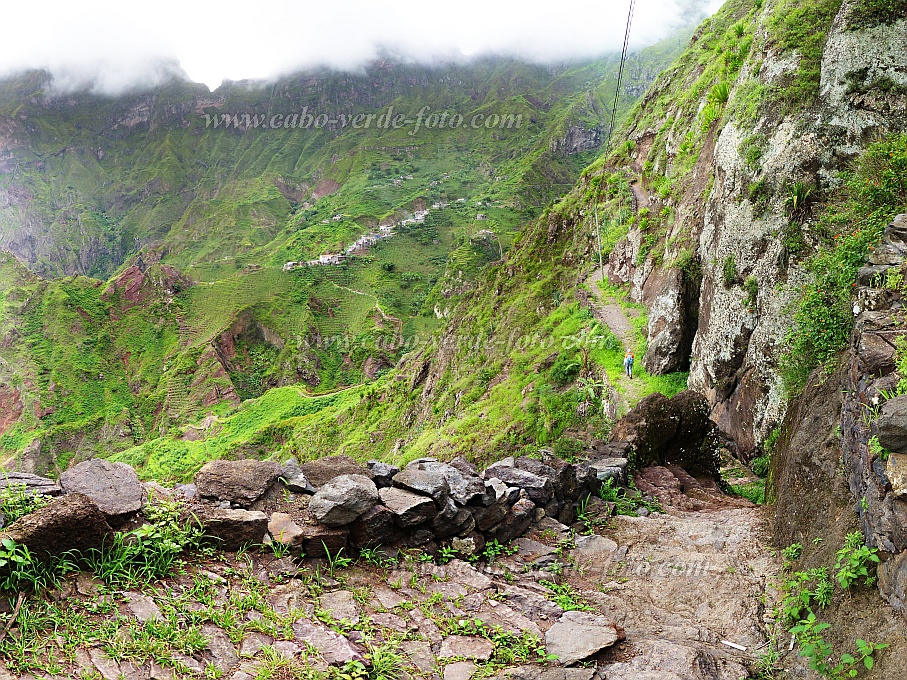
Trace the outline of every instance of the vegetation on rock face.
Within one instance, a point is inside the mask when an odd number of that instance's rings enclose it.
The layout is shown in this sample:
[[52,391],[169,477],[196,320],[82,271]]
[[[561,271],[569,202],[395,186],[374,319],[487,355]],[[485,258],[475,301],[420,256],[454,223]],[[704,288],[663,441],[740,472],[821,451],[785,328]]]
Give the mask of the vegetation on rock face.
[[822,55],[828,32],[842,4],[842,0],[781,0],[775,6],[769,21],[770,41],[783,53],[795,55],[797,59],[796,69],[788,76],[783,84],[774,88],[771,99],[788,111],[792,111],[811,102],[818,93]]
[[819,220],[819,227],[826,243],[805,262],[813,280],[805,284],[794,311],[794,323],[787,337],[787,352],[782,361],[785,380],[790,391],[796,392],[802,389],[810,372],[818,366],[829,365],[846,345],[853,327],[851,292],[859,269],[893,217],[907,208],[907,135],[897,135],[869,146],[846,175],[841,190],[830,199]]
[[869,29],[881,25],[888,25],[907,18],[907,0],[859,0],[852,3],[846,16],[846,25],[849,30]]
[[[831,624],[821,619],[822,611],[831,604],[836,595],[835,579],[843,592],[860,585],[871,586],[875,581],[875,565],[879,562],[878,551],[863,544],[863,536],[860,531],[846,535],[845,544],[837,553],[837,560],[831,575],[828,567],[819,567],[802,571],[794,571],[793,567],[803,554],[803,544],[793,544],[782,550],[785,571],[780,584],[781,598],[775,613],[776,618],[793,636],[800,648],[800,654],[808,660],[811,669],[823,677],[838,679],[857,677],[863,670],[872,670],[875,664],[875,654],[890,645],[856,639],[854,653],[837,653],[822,635],[831,628]],[[775,677],[777,660],[765,655],[762,660],[762,677],[769,678]],[[817,545],[823,541],[821,537],[813,541]]]

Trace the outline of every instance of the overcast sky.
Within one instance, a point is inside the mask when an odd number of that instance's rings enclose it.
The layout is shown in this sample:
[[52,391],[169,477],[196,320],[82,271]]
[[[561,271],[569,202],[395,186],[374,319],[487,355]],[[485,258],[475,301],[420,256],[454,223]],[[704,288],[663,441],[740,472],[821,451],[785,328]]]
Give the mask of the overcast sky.
[[[316,65],[355,68],[385,48],[420,60],[468,56],[489,52],[515,55],[542,62],[595,56],[621,48],[629,0],[450,0],[443,2],[427,0],[317,2],[277,0],[235,2],[222,0],[162,0],[138,3],[133,0],[35,0],[4,4],[0,42],[0,77],[26,68],[47,68],[53,73],[57,86],[63,90],[90,85],[95,91],[111,93],[155,83],[161,76],[161,59],[178,60],[190,78],[214,88],[225,79],[265,78]],[[684,7],[695,5],[714,12],[721,0],[637,0],[630,45],[635,49],[657,41],[679,25]]]

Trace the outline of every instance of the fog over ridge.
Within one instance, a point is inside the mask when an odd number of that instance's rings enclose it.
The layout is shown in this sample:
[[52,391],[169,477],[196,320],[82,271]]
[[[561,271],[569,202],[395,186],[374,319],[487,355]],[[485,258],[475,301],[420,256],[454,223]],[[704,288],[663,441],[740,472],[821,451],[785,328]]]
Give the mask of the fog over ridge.
[[[0,78],[28,69],[45,69],[51,73],[55,91],[64,92],[85,89],[109,95],[150,87],[179,72],[214,89],[225,79],[265,79],[320,65],[353,71],[386,51],[420,62],[459,59],[490,53],[542,63],[589,58],[620,50],[630,0],[563,0],[557,3],[493,2],[476,0],[442,3],[403,1],[393,3],[353,0],[339,4],[275,0],[265,3],[234,2],[192,3],[162,0],[154,5],[92,0],[77,3],[48,0],[40,3],[17,3],[4,9],[5,36],[0,41]],[[717,0],[639,0],[636,4],[630,47],[637,50],[718,9]]]

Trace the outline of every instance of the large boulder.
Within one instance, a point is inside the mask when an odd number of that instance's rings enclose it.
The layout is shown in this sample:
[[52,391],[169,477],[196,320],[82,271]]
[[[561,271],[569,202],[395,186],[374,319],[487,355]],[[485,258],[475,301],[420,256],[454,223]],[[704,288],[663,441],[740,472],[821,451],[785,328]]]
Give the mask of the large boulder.
[[312,558],[325,557],[329,554],[335,556],[346,547],[350,531],[350,527],[330,527],[320,523],[314,522],[300,524],[303,533],[302,542],[302,550],[304,555]]
[[380,502],[378,490],[373,481],[368,477],[356,474],[338,476],[317,490],[309,503],[308,510],[319,522],[332,527],[345,526]]
[[42,558],[74,550],[84,553],[92,549],[100,549],[105,539],[113,531],[108,523],[105,515],[88,496],[78,493],[70,493],[27,515],[21,517],[0,534],[1,538],[10,538],[19,544],[25,545],[32,555]]
[[311,484],[306,477],[298,463],[293,457],[284,462],[283,467],[283,482],[290,491],[298,493],[314,493],[316,489]]
[[238,509],[205,508],[199,517],[204,529],[205,535],[213,539],[217,547],[223,550],[232,551],[238,550],[245,545],[261,543],[268,530],[268,517],[264,512]]
[[393,477],[400,471],[399,467],[377,460],[371,460],[367,464],[367,468],[372,475],[376,485],[380,488],[392,486]]
[[274,512],[271,516],[268,522],[268,531],[274,541],[289,546],[294,547],[301,544],[303,536],[303,530],[293,519],[288,513]]
[[650,465],[676,464],[695,476],[719,477],[721,437],[718,427],[710,418],[710,408],[706,398],[688,389],[670,398],[658,393],[646,397],[614,426],[611,435],[612,441],[624,441],[630,444],[634,452],[636,466],[641,468]]
[[218,460],[211,461],[204,465],[195,476],[195,482],[198,494],[203,498],[228,502],[247,509],[265,495],[284,473],[284,468],[274,461],[261,461],[248,459],[236,461]]
[[67,494],[78,493],[88,496],[111,521],[117,522],[134,514],[143,507],[145,491],[136,473],[131,467],[123,463],[113,463],[103,459],[95,458],[78,464],[60,475],[60,485]]
[[907,550],[879,565],[878,570],[878,586],[881,594],[894,609],[903,612],[907,612]]
[[355,474],[371,478],[372,474],[368,469],[350,456],[342,455],[334,455],[303,463],[300,467],[307,480],[315,487],[320,487],[339,476]]

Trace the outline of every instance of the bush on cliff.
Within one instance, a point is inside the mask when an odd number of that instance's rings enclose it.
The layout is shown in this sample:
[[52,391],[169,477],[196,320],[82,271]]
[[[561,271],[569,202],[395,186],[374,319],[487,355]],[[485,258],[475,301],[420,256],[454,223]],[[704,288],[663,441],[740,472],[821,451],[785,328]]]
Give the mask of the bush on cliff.
[[827,206],[819,222],[820,229],[827,241],[805,264],[813,279],[804,285],[794,311],[794,323],[786,338],[786,351],[781,363],[782,372],[788,392],[795,394],[802,390],[811,371],[817,367],[831,365],[837,353],[845,348],[853,326],[851,293],[859,268],[863,265],[870,250],[882,237],[885,227],[895,215],[907,211],[907,134],[893,136],[869,146],[856,162],[851,171],[845,174],[843,187]]

